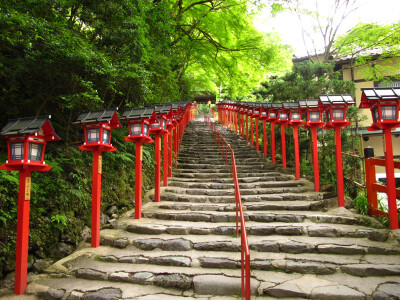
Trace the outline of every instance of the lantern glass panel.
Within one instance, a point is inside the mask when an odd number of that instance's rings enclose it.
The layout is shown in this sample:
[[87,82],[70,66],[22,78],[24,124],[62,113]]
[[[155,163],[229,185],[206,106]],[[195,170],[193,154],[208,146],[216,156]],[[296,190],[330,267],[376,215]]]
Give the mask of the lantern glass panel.
[[149,125],[148,124],[144,124],[144,136],[149,136]]
[[332,109],[332,118],[334,121],[337,120],[344,120],[344,109]]
[[131,135],[141,135],[142,133],[142,124],[140,123],[132,123],[130,126]]
[[10,143],[11,160],[23,160],[24,158],[24,143]]
[[160,120],[158,117],[157,121],[159,122],[151,124],[151,128],[156,128],[156,129],[160,128]]
[[166,119],[163,119],[162,122],[162,129],[166,129],[166,125],[167,123]]
[[263,116],[267,116],[267,112],[264,111],[260,114]]
[[330,113],[329,109],[326,113],[326,116],[327,122],[330,122]]
[[320,112],[309,112],[309,117],[310,117],[309,121],[319,121],[320,119]]
[[396,108],[398,108],[394,105],[384,105],[386,106],[381,106],[382,118],[384,120],[397,120],[397,112]]
[[102,137],[103,143],[111,144],[110,143],[110,130],[104,129],[103,127],[103,139]]
[[95,143],[99,142],[100,132],[100,128],[91,128],[86,130],[87,136],[87,143]]
[[28,159],[32,161],[41,161],[42,154],[43,144],[34,143],[30,142],[29,144],[29,148]]
[[379,114],[378,107],[377,107],[373,109],[372,114],[374,122],[377,122],[379,118]]
[[300,113],[296,112],[292,112],[291,117],[292,120],[296,121],[300,120]]
[[280,120],[287,120],[287,114],[285,113],[280,113]]
[[271,112],[270,114],[270,118],[276,118],[276,113]]

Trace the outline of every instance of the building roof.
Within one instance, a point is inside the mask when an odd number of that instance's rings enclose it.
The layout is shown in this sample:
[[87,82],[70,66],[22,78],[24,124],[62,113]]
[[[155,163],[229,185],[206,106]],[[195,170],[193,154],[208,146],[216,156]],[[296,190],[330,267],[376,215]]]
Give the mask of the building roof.
[[40,131],[42,129],[46,140],[60,140],[57,134],[55,134],[54,130],[50,122],[51,115],[47,115],[45,116],[33,117],[9,120],[7,124],[3,128],[0,132],[0,136],[9,136],[29,134],[33,134]]

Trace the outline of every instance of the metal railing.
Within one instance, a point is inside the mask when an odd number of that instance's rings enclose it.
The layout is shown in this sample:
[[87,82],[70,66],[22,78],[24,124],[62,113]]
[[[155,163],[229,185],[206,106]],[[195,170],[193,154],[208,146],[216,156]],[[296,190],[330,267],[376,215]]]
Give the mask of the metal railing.
[[231,166],[231,174],[233,178],[234,184],[235,197],[236,211],[236,236],[240,235],[239,234],[239,218],[240,220],[241,248],[241,268],[242,290],[242,299],[250,300],[251,291],[250,282],[250,254],[244,215],[243,210],[239,185],[238,180],[234,151],[233,150],[208,116],[204,115],[204,121],[208,126],[213,135],[214,138],[218,145],[218,149],[222,154],[223,158],[225,158],[225,163],[228,164],[228,154],[230,154]]

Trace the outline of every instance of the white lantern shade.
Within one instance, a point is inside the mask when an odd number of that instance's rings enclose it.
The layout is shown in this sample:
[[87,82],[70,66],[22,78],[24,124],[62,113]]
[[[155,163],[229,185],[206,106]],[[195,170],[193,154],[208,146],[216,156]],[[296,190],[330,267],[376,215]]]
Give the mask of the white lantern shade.
[[340,120],[344,120],[344,109],[332,109],[332,119],[333,121]]
[[30,142],[29,145],[29,147],[28,160],[35,161],[41,161],[42,154],[43,144],[34,143]]
[[24,158],[24,143],[22,142],[16,142],[14,143],[10,143],[11,160],[23,160]]
[[108,130],[104,128],[103,129],[103,135],[102,139],[103,143],[105,143],[110,144],[110,130]]
[[397,120],[397,109],[396,105],[383,105],[381,106],[382,120]]
[[99,142],[100,134],[100,128],[88,128],[87,130],[86,128],[87,139],[87,143],[95,143]]

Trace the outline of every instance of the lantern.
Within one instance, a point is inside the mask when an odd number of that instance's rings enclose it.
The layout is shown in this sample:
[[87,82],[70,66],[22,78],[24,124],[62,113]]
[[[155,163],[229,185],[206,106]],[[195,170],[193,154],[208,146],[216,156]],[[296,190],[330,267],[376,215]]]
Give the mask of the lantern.
[[311,128],[312,140],[313,161],[314,177],[314,190],[318,193],[320,188],[319,181],[319,176],[318,153],[318,147],[317,132],[317,128],[322,127],[324,123],[321,119],[321,114],[324,109],[319,104],[319,100],[299,100],[298,102],[301,110],[306,114],[306,124],[302,126],[305,128]]
[[289,121],[288,112],[282,103],[280,108],[278,111],[278,117],[276,122],[281,125],[281,141],[282,161],[282,168],[286,168],[286,148],[285,131],[285,127],[286,125]]
[[288,111],[290,115],[288,124],[293,127],[294,145],[295,170],[295,176],[296,180],[300,180],[300,165],[299,150],[298,129],[303,123],[301,111],[298,102],[284,102],[283,107]]
[[8,152],[8,160],[4,164],[0,166],[0,170],[15,171],[19,171],[19,188],[17,220],[16,257],[15,264],[15,277],[14,292],[19,295],[23,294],[26,288],[27,284],[28,250],[29,232],[29,217],[31,194],[31,171],[48,171],[52,168],[44,163],[44,158],[45,149],[47,141],[56,141],[61,139],[55,133],[50,121],[50,116],[40,116],[28,118],[10,120],[1,131],[0,135],[7,138]]
[[346,120],[346,114],[348,106],[356,104],[351,95],[319,95],[319,103],[322,108],[325,112],[326,118],[326,124],[323,128],[327,129],[336,127],[343,128],[351,123]]
[[398,219],[396,193],[396,185],[394,173],[392,134],[391,132],[392,128],[399,127],[400,125],[398,113],[400,100],[400,88],[362,88],[362,92],[360,108],[369,108],[371,111],[373,119],[373,123],[367,130],[372,131],[381,129],[383,130],[385,145],[385,164],[388,200],[389,220],[391,229],[398,229]]
[[142,149],[143,143],[149,143],[153,142],[149,135],[149,130],[151,123],[149,119],[152,115],[155,109],[151,107],[145,107],[147,108],[132,109],[124,111],[121,119],[128,121],[129,135],[123,139],[129,142],[133,142],[136,144],[135,155],[135,219],[141,219],[142,190]]

